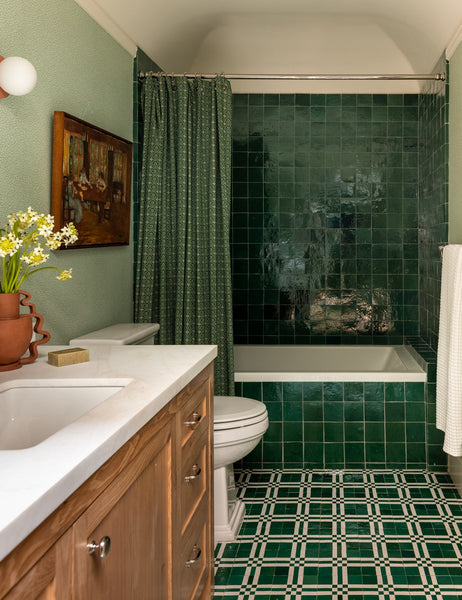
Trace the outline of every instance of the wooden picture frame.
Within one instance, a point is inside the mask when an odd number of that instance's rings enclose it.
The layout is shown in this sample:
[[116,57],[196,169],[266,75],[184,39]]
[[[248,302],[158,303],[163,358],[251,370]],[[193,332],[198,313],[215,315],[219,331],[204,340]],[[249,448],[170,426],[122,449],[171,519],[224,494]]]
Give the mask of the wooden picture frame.
[[73,222],[77,229],[79,237],[76,243],[67,248],[80,248],[125,245],[129,244],[132,158],[132,143],[62,111],[54,111],[51,213],[54,217],[56,230],[60,229],[69,222]]

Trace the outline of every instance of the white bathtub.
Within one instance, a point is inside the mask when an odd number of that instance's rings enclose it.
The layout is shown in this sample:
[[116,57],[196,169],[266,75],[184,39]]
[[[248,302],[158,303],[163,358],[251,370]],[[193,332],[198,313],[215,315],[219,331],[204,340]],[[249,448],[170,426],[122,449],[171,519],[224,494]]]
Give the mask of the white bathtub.
[[345,381],[408,382],[426,381],[425,363],[411,346],[373,346],[267,345],[235,345],[234,349],[235,363],[235,382],[304,381]]

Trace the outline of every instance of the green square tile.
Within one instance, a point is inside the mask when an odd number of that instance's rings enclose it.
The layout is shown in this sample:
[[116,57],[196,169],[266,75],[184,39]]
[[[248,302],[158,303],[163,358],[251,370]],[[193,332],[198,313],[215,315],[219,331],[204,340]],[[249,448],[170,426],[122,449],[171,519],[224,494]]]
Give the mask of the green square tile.
[[405,411],[405,406],[404,402],[391,402],[385,401],[385,417],[387,422],[393,422],[404,421]]
[[301,422],[284,421],[283,426],[283,430],[284,442],[297,442],[303,440],[303,423]]
[[286,401],[284,400],[282,404],[283,406],[283,419],[290,421],[301,421],[303,414],[302,408],[302,404],[301,400],[299,401]]
[[353,423],[345,423],[344,427],[344,431],[345,441],[353,442],[362,441],[364,440],[364,434],[365,436],[364,427],[364,423],[360,422],[355,422]]
[[270,421],[268,428],[264,435],[264,439],[265,443],[270,442],[282,442],[283,438],[283,426],[282,422],[275,422]]
[[384,397],[384,383],[374,382],[367,382],[364,384],[365,396],[365,402],[367,403],[373,401],[378,402],[383,401]]
[[267,408],[269,421],[271,422],[276,421],[282,421],[282,402],[269,402],[267,405],[265,401],[265,404]]
[[323,467],[324,463],[324,448],[322,442],[318,443],[315,442],[311,443],[307,443],[305,437],[304,450],[304,468],[319,468]]
[[274,442],[266,442],[264,439],[263,444],[263,462],[266,463],[278,462],[282,462],[282,450],[283,446],[282,443]]
[[284,402],[301,402],[302,398],[302,383],[284,382],[283,385],[283,398]]
[[404,402],[404,383],[398,382],[391,383],[385,383],[385,396],[386,402],[399,402],[397,401]]
[[387,440],[385,451],[386,449],[386,460],[387,464],[390,463],[404,463],[406,458],[406,445],[403,443],[390,443],[389,444]]
[[324,398],[325,402],[341,402],[343,399],[343,384],[335,382],[327,382],[323,384],[324,392]]
[[370,401],[366,401],[364,406],[365,414],[365,421],[383,421],[385,413],[385,406],[383,400],[380,402]]
[[325,422],[334,421],[338,421],[343,422],[344,418],[343,413],[343,402],[324,402],[324,418]]
[[333,464],[344,463],[344,445],[339,443],[325,443],[325,455],[326,467],[329,468],[328,465]]
[[412,423],[406,423],[406,442],[425,442],[426,430],[425,423],[410,422]]
[[326,443],[333,442],[343,442],[344,438],[344,426],[343,422],[324,422],[324,439]]
[[400,442],[404,442],[405,438],[405,422],[387,422],[385,425],[385,430],[386,442]]
[[385,447],[383,442],[366,442],[365,446],[366,462],[369,463],[380,463],[385,461]]
[[351,401],[362,402],[364,398],[364,384],[357,382],[344,382],[344,401]]
[[425,422],[425,403],[422,401],[416,401],[411,403],[406,403],[405,410],[406,422],[414,422],[412,421],[421,422]]
[[262,387],[263,385],[263,399],[267,404],[267,402],[280,401],[282,400],[282,382],[263,382]]
[[310,401],[303,403],[303,417],[304,421],[323,421],[323,405],[322,401]]
[[352,402],[345,402],[344,407],[344,415],[345,421],[364,421],[364,406],[363,402],[350,401]]
[[347,442],[345,444],[345,460],[346,466],[348,469],[348,465],[364,464],[365,447],[363,443]]
[[244,382],[242,390],[243,396],[253,399],[260,400],[262,399],[262,384],[260,383],[248,382]]
[[365,441],[370,443],[377,442],[383,442],[385,437],[385,428],[383,422],[365,422]]
[[406,402],[418,402],[424,400],[425,383],[421,382],[406,382],[405,385],[405,398]]
[[297,467],[298,466],[303,464],[303,454],[304,446],[302,441],[285,441],[283,449],[284,455],[284,463],[285,465],[293,463],[297,463]]
[[[322,443],[324,438],[324,427],[323,423],[319,422],[304,422],[304,439],[305,443],[311,442],[317,442]],[[329,425],[340,425],[336,423],[334,423]]]

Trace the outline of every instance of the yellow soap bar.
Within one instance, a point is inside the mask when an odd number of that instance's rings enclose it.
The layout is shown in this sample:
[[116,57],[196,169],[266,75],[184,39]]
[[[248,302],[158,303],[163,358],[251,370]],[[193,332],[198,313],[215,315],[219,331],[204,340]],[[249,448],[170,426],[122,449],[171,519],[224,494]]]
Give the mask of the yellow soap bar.
[[90,350],[76,347],[71,348],[58,351],[52,351],[48,353],[48,363],[54,366],[58,367],[71,365],[89,361],[89,351]]

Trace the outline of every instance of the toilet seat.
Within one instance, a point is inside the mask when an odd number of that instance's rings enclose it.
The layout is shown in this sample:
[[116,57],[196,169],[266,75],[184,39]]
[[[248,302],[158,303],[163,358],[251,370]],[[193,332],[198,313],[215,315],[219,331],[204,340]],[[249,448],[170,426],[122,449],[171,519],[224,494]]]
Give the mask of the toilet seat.
[[214,431],[226,430],[252,426],[268,419],[267,410],[263,402],[247,398],[232,396],[228,397],[222,396],[215,396],[214,401]]

